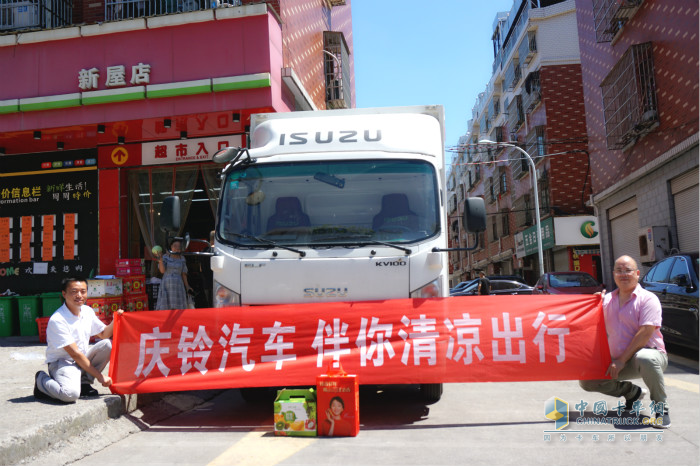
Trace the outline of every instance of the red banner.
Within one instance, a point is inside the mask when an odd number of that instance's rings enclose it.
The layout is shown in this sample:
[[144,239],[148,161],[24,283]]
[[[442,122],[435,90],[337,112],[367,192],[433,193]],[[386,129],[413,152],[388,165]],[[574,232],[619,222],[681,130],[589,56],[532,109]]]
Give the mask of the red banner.
[[312,386],[332,361],[340,361],[348,374],[357,374],[361,384],[403,384],[457,382],[494,382],[591,379],[603,378],[610,361],[600,296],[571,295],[567,296],[482,296],[435,299],[407,299],[369,302],[305,304],[164,311],[134,312],[116,316],[114,341],[109,373],[113,380],[112,391],[119,394],[262,386]]

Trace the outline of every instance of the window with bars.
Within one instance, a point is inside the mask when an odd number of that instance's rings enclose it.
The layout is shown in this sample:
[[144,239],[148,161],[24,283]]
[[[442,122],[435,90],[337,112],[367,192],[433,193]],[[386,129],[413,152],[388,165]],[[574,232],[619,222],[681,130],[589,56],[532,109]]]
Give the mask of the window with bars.
[[342,32],[334,31],[323,31],[323,38],[324,42],[323,57],[326,92],[326,105],[328,109],[343,109],[350,108],[351,104],[351,100],[349,84],[350,84],[349,58],[348,47]]
[[524,114],[522,100],[522,95],[518,95],[514,96],[509,105],[508,110],[508,126],[511,132],[517,132],[520,127],[524,121]]
[[504,208],[501,212],[501,236],[503,237],[508,236],[510,235],[510,231],[509,210]]
[[642,136],[653,130],[659,124],[652,42],[646,42],[641,44],[631,45],[601,83],[607,145],[608,149],[623,149],[632,145]]
[[598,43],[607,42],[611,42],[624,27],[631,17],[632,18],[643,2],[643,0],[593,0],[593,6],[594,26],[596,34],[596,40]]

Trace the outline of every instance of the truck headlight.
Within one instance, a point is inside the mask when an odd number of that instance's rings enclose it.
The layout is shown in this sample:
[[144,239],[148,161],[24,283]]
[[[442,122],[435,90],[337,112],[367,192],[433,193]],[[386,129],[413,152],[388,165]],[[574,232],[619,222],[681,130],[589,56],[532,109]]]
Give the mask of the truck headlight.
[[413,298],[429,298],[440,297],[442,296],[440,283],[441,283],[440,277],[416,290],[412,291],[410,297]]
[[214,298],[213,303],[215,308],[225,307],[232,306],[240,306],[241,304],[240,294],[234,292],[218,282],[214,281],[214,285],[213,289],[214,293]]

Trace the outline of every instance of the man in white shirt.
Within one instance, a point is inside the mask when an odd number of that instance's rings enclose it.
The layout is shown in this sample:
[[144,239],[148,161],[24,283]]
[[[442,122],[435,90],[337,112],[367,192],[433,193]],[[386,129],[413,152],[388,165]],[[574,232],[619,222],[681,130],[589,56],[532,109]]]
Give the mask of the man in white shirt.
[[[87,295],[87,281],[82,279],[68,278],[63,281],[62,292],[65,303],[51,316],[47,328],[47,340],[46,361],[48,365],[48,373],[39,370],[35,375],[34,397],[38,399],[53,399],[68,403],[74,402],[80,397],[97,396],[99,392],[90,385],[96,379],[106,388],[112,384],[111,378],[101,373],[109,361],[112,345],[110,339],[113,333],[113,322],[106,326],[96,315],[92,308],[86,305]],[[88,345],[92,335],[100,339],[95,345]],[[124,313],[121,309],[117,313]]]

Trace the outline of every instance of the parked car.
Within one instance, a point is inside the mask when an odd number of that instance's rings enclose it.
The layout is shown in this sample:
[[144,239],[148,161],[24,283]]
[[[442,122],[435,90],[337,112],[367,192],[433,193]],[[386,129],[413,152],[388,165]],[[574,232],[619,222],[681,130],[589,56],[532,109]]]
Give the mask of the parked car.
[[555,272],[545,273],[534,286],[533,294],[592,294],[603,290],[604,286],[595,280],[592,276],[585,272],[573,271]]
[[528,284],[527,283],[524,279],[524,278],[519,275],[491,275],[486,277],[490,280],[508,280],[517,281],[524,284]]
[[658,296],[662,306],[662,325],[661,330],[665,341],[695,349],[699,348],[698,339],[698,252],[689,254],[679,254],[668,257],[656,263],[640,280],[640,285]]
[[463,290],[477,281],[476,279],[471,279],[473,280],[464,281],[459,283],[450,289],[450,295],[455,292],[459,292]]
[[[533,288],[523,283],[513,280],[490,280],[490,295],[503,295],[532,294]],[[477,281],[460,291],[450,295],[452,296],[471,296],[477,294],[478,286],[478,281]]]

